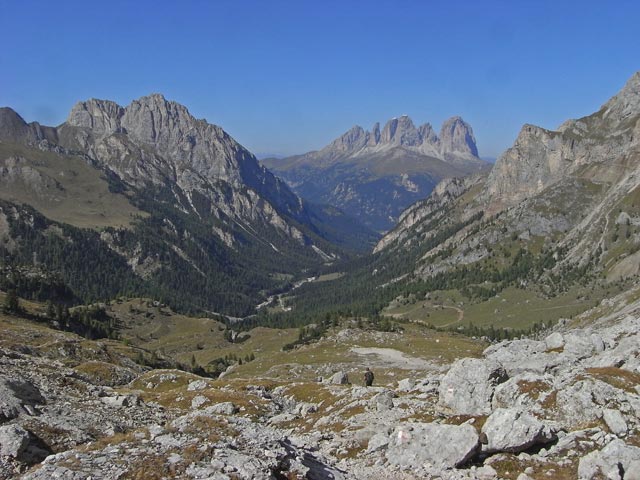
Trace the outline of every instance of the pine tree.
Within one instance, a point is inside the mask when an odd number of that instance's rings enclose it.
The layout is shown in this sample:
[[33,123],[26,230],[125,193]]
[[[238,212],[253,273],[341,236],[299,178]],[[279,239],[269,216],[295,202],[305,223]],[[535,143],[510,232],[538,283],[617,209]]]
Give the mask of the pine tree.
[[3,307],[3,311],[10,313],[19,313],[21,310],[19,299],[15,290],[11,289],[7,293],[4,300]]

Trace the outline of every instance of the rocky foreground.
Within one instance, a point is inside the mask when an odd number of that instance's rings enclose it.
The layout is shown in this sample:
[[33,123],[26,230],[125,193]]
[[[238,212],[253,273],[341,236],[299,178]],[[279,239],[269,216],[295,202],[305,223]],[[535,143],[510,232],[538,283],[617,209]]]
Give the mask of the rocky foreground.
[[38,344],[38,334],[21,333],[24,343],[3,341],[0,351],[0,478],[49,479],[140,479],[169,478],[216,479],[266,479],[429,478],[458,479],[601,478],[630,480],[640,478],[640,301],[620,295],[572,322],[559,325],[543,339],[524,339],[494,344],[485,350],[482,358],[457,359],[444,374],[431,370],[386,386],[363,387],[349,384],[343,371],[314,383],[263,378],[210,380],[175,370],[146,370],[119,354],[115,347],[58,332],[53,340]]

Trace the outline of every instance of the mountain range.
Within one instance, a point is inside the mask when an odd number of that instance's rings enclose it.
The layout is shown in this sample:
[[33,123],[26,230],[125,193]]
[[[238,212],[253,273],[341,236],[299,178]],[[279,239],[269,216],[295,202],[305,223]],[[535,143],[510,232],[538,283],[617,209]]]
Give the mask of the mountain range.
[[414,204],[401,214],[397,225],[379,241],[371,258],[341,269],[346,272],[331,288],[307,285],[297,293],[297,306],[317,310],[326,307],[348,309],[359,315],[372,315],[384,312],[402,317],[408,314],[403,302],[415,303],[416,307],[408,310],[418,319],[440,318],[441,301],[433,301],[431,292],[456,291],[449,300],[461,317],[442,320],[443,325],[468,328],[467,320],[486,327],[531,327],[538,322],[548,323],[571,316],[593,307],[609,294],[629,288],[640,272],[640,74],[636,73],[618,93],[593,114],[576,120],[568,120],[555,131],[524,124],[512,147],[499,157],[490,173],[443,180],[427,198]]
[[55,128],[27,122],[10,108],[0,109],[0,246],[5,260],[3,268],[19,269],[29,265],[60,274],[78,299],[89,302],[122,293],[146,292],[183,308],[217,311],[235,315],[250,313],[261,294],[282,287],[302,270],[316,268],[374,240],[375,236],[335,208],[312,205],[302,200],[221,128],[193,117],[185,107],[156,94],[141,98],[124,107],[110,101],[93,99],[75,104],[65,123]]
[[321,150],[282,159],[265,159],[261,162],[286,181],[292,189],[302,197],[314,202],[330,204],[343,210],[376,231],[386,231],[393,227],[400,213],[411,204],[425,197],[441,179],[449,177],[457,177],[488,170],[490,165],[478,157],[478,150],[471,126],[459,117],[453,117],[444,122],[438,136],[429,122],[417,127],[407,115],[387,121],[383,129],[377,122],[369,132],[359,126],[355,126]]

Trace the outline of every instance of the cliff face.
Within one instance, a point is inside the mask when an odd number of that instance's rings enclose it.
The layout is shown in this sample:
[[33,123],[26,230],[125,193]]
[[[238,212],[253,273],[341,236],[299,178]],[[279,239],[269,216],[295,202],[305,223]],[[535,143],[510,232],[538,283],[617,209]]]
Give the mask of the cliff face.
[[[567,121],[555,132],[531,125],[524,125],[514,144],[497,161],[489,177],[487,185],[487,193],[492,200],[507,205],[513,205],[541,191],[566,177],[573,176],[591,167],[606,166],[611,170],[619,168],[619,161],[637,151],[640,131],[640,74],[636,72],[618,94],[608,101],[598,112],[580,119]],[[596,169],[590,173],[595,181],[610,181],[625,175],[623,171],[605,173]]]

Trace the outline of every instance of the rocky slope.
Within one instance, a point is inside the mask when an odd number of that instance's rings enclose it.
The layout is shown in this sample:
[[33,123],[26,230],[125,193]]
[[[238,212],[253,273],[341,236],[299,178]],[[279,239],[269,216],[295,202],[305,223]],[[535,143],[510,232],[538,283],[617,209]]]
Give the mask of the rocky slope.
[[[638,197],[640,193],[640,146],[637,141],[640,124],[640,74],[635,74],[620,92],[610,100],[597,112],[584,118],[565,122],[556,132],[529,125],[524,126],[513,146],[502,155],[486,179],[474,178],[455,182],[447,181],[441,184],[430,198],[413,206],[403,214],[397,227],[379,242],[376,251],[419,245],[452,222],[483,212],[484,216],[432,250],[421,252],[425,258],[434,258],[433,262],[424,262],[416,271],[426,276],[462,264],[509,262],[496,249],[505,251],[515,245],[535,253],[542,249],[552,253],[555,265],[553,273],[581,268],[604,275],[610,280],[617,280],[640,273],[633,265],[640,239],[636,225],[640,216]],[[443,219],[436,229],[426,230],[427,221],[439,214]],[[436,258],[444,248],[449,255]]]
[[[214,381],[176,370],[150,370],[131,361],[132,348],[113,341],[93,342],[19,318],[2,316],[4,334],[0,346],[0,478],[50,479],[201,478],[235,479],[322,478],[348,479],[427,478],[487,480],[491,479],[598,478],[629,480],[636,478],[640,456],[640,302],[637,289],[607,300],[572,321],[565,321],[538,337],[490,344],[479,358],[460,358],[452,363],[428,361],[407,363],[407,356],[391,370],[387,361],[373,367],[378,379],[374,387],[365,388],[333,358],[317,357],[308,368],[330,374],[311,383],[295,375],[304,365],[289,362],[290,376],[272,375],[269,370],[249,377],[235,376]],[[317,346],[324,351],[357,336],[351,330],[335,330]],[[410,343],[418,340],[407,333],[376,333],[373,337],[354,340]],[[441,334],[427,330],[424,335],[444,339]]]
[[[53,259],[42,243],[50,230],[62,228],[60,224],[103,230],[99,232],[73,230],[115,259],[110,264],[127,264],[138,279],[125,282],[136,292],[206,288],[181,308],[204,308],[232,314],[250,313],[257,292],[282,287],[282,281],[274,281],[274,274],[295,275],[305,268],[313,268],[344,254],[344,249],[367,247],[374,235],[336,209],[315,206],[302,201],[285,184],[257,162],[256,158],[219,127],[194,118],[185,107],[156,94],[138,99],[125,108],[110,101],[92,99],[74,106],[66,122],[56,128],[27,123],[11,109],[0,109],[0,195],[2,224],[7,224],[0,244],[13,264],[35,263],[28,255],[48,259],[45,266],[60,271],[69,283],[79,276],[59,258]],[[29,204],[39,212],[29,212],[18,204]],[[230,286],[239,293],[222,292],[222,285]],[[46,216],[34,224],[29,220],[40,213]],[[96,298],[107,298],[115,292],[104,291]],[[27,235],[23,228],[31,228],[35,231]],[[175,271],[186,278],[175,279]]]
[[376,230],[383,231],[392,227],[401,211],[417,200],[425,197],[442,178],[463,175],[485,169],[489,166],[478,158],[478,151],[471,127],[459,117],[454,117],[443,123],[439,137],[429,123],[416,127],[407,115],[388,121],[383,129],[376,123],[370,132],[357,125],[321,150],[283,159],[267,159],[262,162],[284,179],[302,197],[316,202],[329,203],[345,210]]

